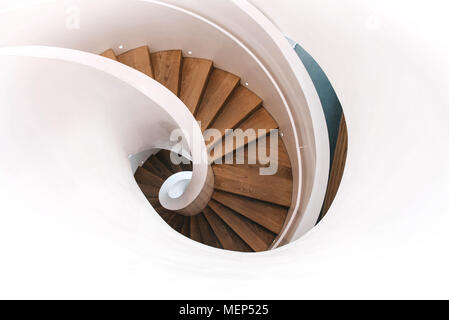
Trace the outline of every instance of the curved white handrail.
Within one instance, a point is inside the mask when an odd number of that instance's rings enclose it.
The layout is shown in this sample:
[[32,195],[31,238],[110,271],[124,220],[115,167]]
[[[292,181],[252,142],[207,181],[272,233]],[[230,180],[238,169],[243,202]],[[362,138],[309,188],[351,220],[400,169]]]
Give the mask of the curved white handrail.
[[[8,47],[0,48],[0,56],[29,57],[64,61],[89,67],[104,72],[130,86],[142,94],[158,108],[152,119],[148,119],[148,126],[159,127],[159,134],[146,137],[147,141],[142,144],[144,149],[149,146],[156,147],[164,143],[170,143],[169,139],[173,130],[180,129],[184,136],[182,140],[183,146],[186,150],[191,150],[193,169],[191,181],[182,195],[167,204],[170,210],[182,210],[190,206],[201,197],[210,177],[210,167],[207,161],[207,156],[204,139],[202,137],[201,131],[195,119],[184,104],[170,91],[156,81],[133,69],[109,59],[96,55],[75,50],[51,47],[35,46],[25,46],[23,47]],[[194,136],[196,137],[197,150],[192,150],[196,145],[189,138]],[[191,212],[186,214],[196,214],[203,209],[198,207],[195,213]],[[143,150],[130,150],[126,151],[132,154]]]
[[[317,92],[308,72],[303,64],[292,49],[285,36],[272,22],[247,0],[231,0],[255,22],[270,37],[279,52],[271,52],[272,56],[280,63],[284,63],[283,72],[289,73],[294,77],[291,81],[295,83],[289,88],[287,83],[282,82],[284,90],[294,90],[295,86],[301,89],[307,103],[313,133],[314,153],[314,164],[308,166],[307,170],[313,170],[312,176],[303,178],[311,184],[310,190],[304,191],[307,195],[302,195],[302,201],[305,203],[296,203],[297,207],[294,212],[298,215],[290,218],[287,225],[283,229],[276,246],[283,241],[289,242],[293,239],[298,239],[313,228],[317,223],[325,196],[329,174],[330,160],[330,154],[328,132],[322,105]],[[294,92],[288,91],[287,96],[294,97]],[[300,204],[304,207],[299,208]],[[305,159],[302,161],[309,161]]]

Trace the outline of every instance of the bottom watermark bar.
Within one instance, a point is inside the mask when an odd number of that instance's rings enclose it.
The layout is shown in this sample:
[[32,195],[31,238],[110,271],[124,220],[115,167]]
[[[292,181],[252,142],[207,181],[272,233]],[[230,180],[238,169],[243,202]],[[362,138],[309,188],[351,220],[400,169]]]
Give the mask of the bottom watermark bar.
[[[89,318],[96,317],[103,319],[110,317],[116,319],[234,319],[292,319],[291,315],[297,313],[298,307],[303,302],[278,300],[253,301],[247,300],[243,301],[231,300],[193,300],[189,301],[177,300],[140,300],[136,301],[98,300],[68,300],[52,301],[48,300],[42,301],[3,301],[4,305],[8,304],[21,315],[31,309],[34,315],[38,315],[45,314],[46,317],[61,316],[68,312],[72,318],[78,319],[84,318],[89,314]],[[28,303],[34,306],[27,308],[20,307],[19,304]],[[61,312],[57,310],[65,310],[66,312]],[[314,305],[311,310],[316,309]],[[304,312],[304,308],[300,309]]]

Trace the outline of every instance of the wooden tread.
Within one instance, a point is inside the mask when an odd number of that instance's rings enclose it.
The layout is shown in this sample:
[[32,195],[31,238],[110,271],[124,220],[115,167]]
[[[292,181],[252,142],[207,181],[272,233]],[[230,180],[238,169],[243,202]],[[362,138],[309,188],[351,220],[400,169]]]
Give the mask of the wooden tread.
[[173,173],[170,170],[164,163],[160,161],[158,157],[151,156],[144,164],[142,168],[146,169],[165,180],[169,178]]
[[278,235],[282,229],[285,220],[287,216],[288,210],[287,208],[273,204],[252,199],[220,191],[215,191],[212,197],[214,200],[244,216]]
[[189,109],[192,114],[195,114],[205,90],[208,79],[211,72],[213,64],[210,60],[195,58],[184,58],[182,62],[182,72],[180,93],[179,97]]
[[154,208],[156,209],[161,207],[161,205],[159,201],[159,198],[157,197],[147,197],[147,199],[153,207]]
[[151,54],[151,59],[153,70],[155,80],[162,84],[176,95],[178,96],[180,87],[181,76],[182,54],[182,50],[170,50],[168,51],[162,51]]
[[183,171],[182,167],[178,165],[173,164],[170,157],[171,157],[171,152],[167,150],[161,150],[157,153],[156,157],[173,173],[175,173]]
[[201,103],[195,116],[198,121],[201,121],[201,128],[204,132],[214,120],[219,111],[224,105],[232,93],[239,83],[240,78],[228,72],[218,69],[214,69],[211,74]]
[[202,241],[201,233],[198,220],[198,216],[194,216],[190,217],[190,238],[195,241],[199,242],[203,242]]
[[222,248],[221,245],[218,240],[209,224],[206,219],[203,213],[201,213],[197,215],[197,220],[201,234],[202,242],[207,245],[218,248]]
[[203,212],[206,218],[218,239],[223,248],[229,250],[245,252],[249,252],[253,251],[242,239],[213,212],[213,210],[208,207],[206,207]]
[[153,186],[159,188],[161,187],[164,181],[162,178],[142,167],[139,167],[136,172],[134,177],[139,184],[141,184]]
[[182,228],[181,231],[182,234],[187,237],[190,237],[190,219],[192,218],[188,217],[185,217],[184,219],[184,223]]
[[208,205],[238,236],[256,252],[265,251],[268,249],[275,238],[275,234],[258,226],[258,225],[243,217],[235,213],[235,212],[213,200],[211,200]]
[[156,211],[164,221],[168,222],[176,213],[173,212],[166,209],[162,207],[158,207],[160,208],[155,208]]
[[[266,158],[269,158],[271,154],[271,140],[276,138],[269,135],[258,138],[255,142],[254,140],[243,148],[236,149],[240,152],[243,151],[244,163],[253,164],[257,164],[263,167],[267,167],[266,159],[261,159],[258,154],[258,150],[261,146],[265,146]],[[274,149],[278,153],[277,157],[273,157],[270,161],[272,161],[278,165],[276,166],[282,167],[291,168],[291,163],[284,143],[281,137],[278,134],[277,141],[277,148]]]
[[[261,107],[258,109],[239,125],[238,128],[244,132],[250,129],[255,129],[255,136],[243,139],[234,139],[234,144],[232,149],[228,150],[225,149],[225,138],[220,142],[218,146],[214,146],[217,142],[212,142],[208,144],[208,149],[214,151],[211,152],[210,161],[213,162],[224,157],[227,154],[245,146],[246,145],[257,140],[258,139],[267,135],[270,131],[274,129],[278,129],[278,125],[276,122],[266,110],[265,108]],[[266,131],[259,132],[259,130],[264,130]]]
[[220,112],[218,116],[215,120],[209,127],[219,130],[224,137],[226,129],[234,129],[261,105],[262,101],[257,95],[243,86],[239,85],[235,90],[229,100]]
[[221,164],[212,166],[215,177],[215,189],[251,198],[276,204],[287,207],[291,205],[293,182],[291,169],[280,167],[275,175],[259,175],[259,166],[250,165],[226,164]]
[[[144,194],[147,198],[157,198],[159,193],[159,188],[152,185],[148,185],[143,183],[138,183],[140,188]],[[137,179],[136,180],[137,182]]]
[[136,48],[121,54],[117,57],[118,61],[143,73],[152,78],[154,78],[154,75],[151,60],[150,52],[148,46],[141,46],[143,47]]
[[[284,167],[291,168],[291,162],[284,143],[282,138],[278,135],[278,142],[277,149],[276,149],[278,153],[277,159],[278,165]],[[266,146],[267,156],[271,155],[270,154],[270,150],[271,139],[269,135],[268,135],[258,139],[258,144],[265,144]],[[249,152],[246,148],[245,153]]]
[[169,219],[168,217],[167,224],[168,224],[174,229],[180,233],[184,224],[184,216],[183,216],[179,214],[173,214]]
[[116,57],[115,52],[111,49],[109,49],[107,50],[100,55],[110,59],[117,61],[118,61],[117,56]]

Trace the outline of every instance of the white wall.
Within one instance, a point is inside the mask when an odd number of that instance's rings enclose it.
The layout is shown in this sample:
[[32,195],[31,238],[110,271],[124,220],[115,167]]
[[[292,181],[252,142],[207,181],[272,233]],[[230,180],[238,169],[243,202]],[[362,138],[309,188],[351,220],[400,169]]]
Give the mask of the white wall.
[[449,188],[448,146],[449,134],[449,101],[446,93],[449,83],[449,47],[447,14],[449,7],[448,1],[334,1],[330,0],[308,1],[285,1],[250,0],[268,15],[286,35],[299,42],[317,61],[327,74],[341,101],[346,117],[349,133],[349,147],[347,165],[342,184],[334,204],[322,224],[303,241],[314,248],[314,257],[307,256],[307,265],[317,264],[312,278],[320,277],[315,286],[325,288],[317,296],[338,297],[447,297],[449,259],[446,247],[448,242],[449,206],[447,200]]

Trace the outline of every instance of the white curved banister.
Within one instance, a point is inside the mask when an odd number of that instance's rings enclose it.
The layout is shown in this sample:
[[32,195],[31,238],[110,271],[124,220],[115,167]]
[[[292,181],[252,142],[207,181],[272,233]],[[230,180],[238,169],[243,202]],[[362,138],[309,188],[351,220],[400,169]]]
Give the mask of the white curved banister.
[[165,0],[169,3],[191,11],[225,28],[227,32],[244,42],[246,49],[256,55],[258,63],[266,69],[271,81],[279,91],[279,100],[274,99],[273,95],[263,96],[266,107],[279,123],[283,138],[292,163],[293,175],[296,180],[293,191],[294,197],[288,216],[288,222],[278,238],[274,247],[287,243],[302,236],[314,227],[320,214],[325,195],[328,179],[330,161],[329,156],[329,142],[326,123],[321,103],[312,81],[305,67],[292,49],[285,37],[274,24],[247,0],[217,1],[200,0],[193,2],[178,0]]
[[[211,170],[207,160],[207,155],[204,142],[202,138],[201,131],[195,119],[183,103],[167,89],[154,80],[139,72],[127,66],[97,55],[69,49],[37,46],[28,46],[24,47],[8,47],[0,48],[0,57],[23,57],[59,61],[91,68],[98,72],[103,72],[121,82],[124,87],[128,86],[140,93],[141,100],[144,96],[152,114],[144,117],[139,122],[147,126],[149,130],[135,142],[127,141],[123,147],[127,154],[133,154],[163,145],[170,145],[170,137],[173,131],[178,129],[184,137],[182,141],[183,148],[190,150],[193,167],[191,182],[180,197],[164,203],[171,210],[176,210],[188,215],[199,213],[205,207],[204,199],[211,195],[210,181],[211,177]],[[123,110],[128,108],[128,114],[140,112],[127,105],[122,105]],[[47,72],[62,76],[61,71],[53,68]],[[197,139],[195,145],[189,137],[193,136]],[[140,114],[134,114],[129,117],[135,119]],[[56,93],[63,96],[68,94],[63,92]],[[45,83],[47,77],[43,77],[41,82]],[[71,77],[71,74],[65,74],[66,77]],[[39,59],[34,63],[39,64]]]
[[[303,167],[302,189],[301,200],[294,205],[298,206],[290,214],[290,218],[284,228],[275,246],[298,239],[312,229],[317,223],[325,196],[329,176],[330,158],[329,140],[325,118],[322,105],[316,89],[308,72],[303,64],[292,49],[284,34],[261,12],[247,0],[231,0],[253,23],[253,28],[258,28],[256,32],[268,38],[264,41],[253,41],[254,48],[267,47],[271,49],[264,55],[265,63],[272,66],[276,65],[276,69],[281,71],[274,73],[283,89],[284,94],[289,100],[290,116],[302,150],[299,154],[303,163],[298,164]],[[295,101],[295,97],[303,97],[304,100]],[[305,117],[307,121],[298,121]]]

